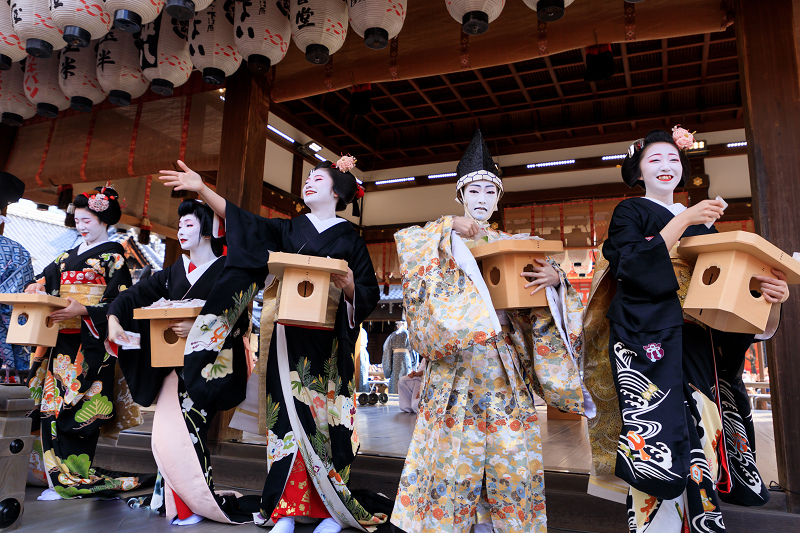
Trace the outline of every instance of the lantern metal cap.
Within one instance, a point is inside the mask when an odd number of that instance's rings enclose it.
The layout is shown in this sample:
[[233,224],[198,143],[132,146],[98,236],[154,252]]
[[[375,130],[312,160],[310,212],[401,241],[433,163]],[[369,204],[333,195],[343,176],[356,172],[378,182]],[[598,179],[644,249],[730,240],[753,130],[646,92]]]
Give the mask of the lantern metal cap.
[[121,9],[115,11],[113,26],[118,29],[127,33],[135,33],[141,31],[142,17],[137,13],[129,10]]
[[88,46],[91,40],[91,33],[86,29],[76,26],[70,26],[65,26],[63,33],[63,38],[69,45],[84,48]]
[[538,19],[544,22],[552,22],[561,19],[565,13],[565,4],[564,0],[539,0],[537,3],[537,15]]
[[180,21],[186,21],[194,19],[195,9],[195,3],[191,0],[167,0],[164,10],[168,15]]
[[157,94],[164,96],[172,96],[174,88],[174,84],[170,81],[165,79],[160,78],[156,78],[151,81],[151,90]]
[[26,52],[31,56],[42,59],[47,59],[51,57],[53,52],[53,44],[41,39],[32,38],[26,40]]
[[248,66],[250,70],[259,73],[264,73],[268,72],[271,68],[272,64],[270,59],[264,55],[258,54],[251,54],[247,59]]
[[226,76],[224,71],[218,68],[212,67],[207,67],[203,69],[202,74],[203,82],[214,85],[219,85],[223,84]]
[[108,97],[109,101],[114,105],[126,107],[131,105],[131,96],[128,92],[120,90],[111,90]]
[[58,116],[59,110],[57,106],[53,104],[41,102],[36,105],[37,114],[46,118],[55,118]]
[[2,54],[0,54],[0,70],[9,70],[11,67],[12,61],[10,57],[6,55]]
[[329,61],[330,53],[328,47],[320,44],[311,44],[306,47],[306,52],[305,56],[307,61],[313,64],[320,65],[324,65]]
[[364,39],[365,45],[369,48],[377,50],[384,49],[389,44],[389,34],[387,30],[377,27],[369,28],[364,32]]
[[14,127],[18,127],[22,125],[23,120],[22,116],[16,113],[8,112],[3,112],[0,118],[0,123],[10,126]]
[[92,100],[86,97],[80,96],[73,96],[70,100],[70,107],[76,111],[85,112],[90,112],[92,108],[93,104]]
[[489,18],[488,14],[482,11],[471,11],[464,14],[462,18],[462,31],[470,35],[479,35],[485,33],[489,27]]

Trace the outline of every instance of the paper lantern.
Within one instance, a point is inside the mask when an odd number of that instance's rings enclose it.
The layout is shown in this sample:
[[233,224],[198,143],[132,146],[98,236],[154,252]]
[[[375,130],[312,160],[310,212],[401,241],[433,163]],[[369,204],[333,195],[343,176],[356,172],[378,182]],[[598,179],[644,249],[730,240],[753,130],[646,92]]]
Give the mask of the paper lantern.
[[56,26],[51,17],[48,5],[48,0],[14,0],[11,5],[11,18],[14,29],[17,35],[25,44],[26,53],[38,58],[49,58],[53,52],[64,48],[67,44],[63,37],[63,31]]
[[144,26],[137,43],[140,48],[140,64],[143,74],[151,83],[151,88],[155,93],[165,96],[172,95],[174,88],[183,84],[189,79],[193,68],[191,60],[187,38],[188,23],[173,19],[164,12],[152,22]]
[[167,0],[166,3],[165,10],[169,16],[182,21],[192,20],[194,18],[195,14],[204,10],[212,3],[212,0]]
[[241,55],[234,44],[234,0],[214,0],[210,6],[202,12],[198,13],[192,22],[188,40],[191,60],[194,66],[201,71],[205,82],[216,85],[221,85],[226,77],[235,73],[241,63]]
[[93,105],[101,102],[106,98],[106,94],[99,82],[96,75],[95,46],[81,48],[70,45],[61,52],[60,56],[59,79],[59,85],[65,96],[70,99],[70,107],[78,111],[85,112],[91,111]]
[[12,14],[10,4],[0,0],[0,70],[6,70],[10,69],[13,62],[22,61],[27,55],[21,41],[15,31],[12,22]]
[[499,16],[505,4],[505,0],[445,0],[448,11],[455,20],[461,23],[463,32],[472,35],[478,35],[484,33],[488,30],[489,24]]
[[63,32],[63,39],[70,45],[77,47],[87,47],[91,40],[98,39],[107,33],[111,26],[112,22],[111,16],[104,10],[101,0],[50,0],[50,14],[53,21]]
[[38,58],[30,55],[26,60],[24,79],[24,86],[25,94],[29,101],[36,105],[37,114],[49,118],[55,118],[61,110],[67,109],[70,105],[70,99],[65,96],[59,85],[59,72],[60,60],[59,55],[46,58]]
[[105,4],[105,9],[112,17],[114,27],[124,32],[135,33],[141,31],[142,25],[152,22],[160,14],[163,9],[165,4],[165,0],[104,0]]
[[348,25],[348,10],[347,3],[340,0],[290,0],[290,20],[292,27],[292,37],[297,46],[305,53],[307,61],[313,64],[327,64],[329,56],[339,50],[344,43],[346,37]]
[[0,72],[0,121],[4,124],[16,127],[21,126],[23,120],[33,117],[36,113],[36,108],[25,96],[23,80],[24,80],[24,59],[23,62],[12,64],[10,69]]
[[357,34],[363,38],[367,47],[374,49],[384,49],[388,44],[389,40],[395,38],[402,28],[407,12],[407,0],[351,0],[349,9],[350,25]]
[[289,18],[289,0],[258,0],[252,1],[246,0],[242,2],[237,2],[235,8],[235,25],[234,42],[240,53],[247,59],[248,65],[251,69],[262,72],[268,71],[272,66],[280,62],[286,56],[291,38],[291,24]]
[[566,7],[573,3],[574,0],[524,0],[525,4],[532,9],[537,12],[538,19],[545,22],[550,22],[558,20],[564,16]]
[[143,74],[139,62],[139,52],[132,34],[113,28],[98,43],[96,58],[96,75],[101,86],[108,95],[109,100],[112,104],[120,106],[129,106],[132,99],[140,97],[148,89],[149,81]]

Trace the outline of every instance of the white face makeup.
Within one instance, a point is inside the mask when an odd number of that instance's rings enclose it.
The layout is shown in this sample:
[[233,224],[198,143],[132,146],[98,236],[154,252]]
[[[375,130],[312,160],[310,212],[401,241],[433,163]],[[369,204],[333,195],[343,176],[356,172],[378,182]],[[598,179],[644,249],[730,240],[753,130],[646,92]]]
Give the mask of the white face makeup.
[[333,180],[325,169],[318,169],[311,172],[307,178],[302,192],[304,203],[313,211],[317,208],[323,208],[332,207],[334,211],[338,197],[333,190]]
[[667,143],[653,143],[644,149],[640,162],[641,178],[644,182],[646,190],[646,197],[657,197],[667,195],[671,195],[681,179],[683,170],[678,149],[674,145]]
[[466,214],[476,220],[482,222],[488,220],[496,209],[498,198],[498,193],[497,186],[493,183],[489,181],[477,181],[468,184],[463,190],[463,200]]
[[181,249],[189,251],[197,248],[200,244],[202,239],[201,234],[201,225],[195,214],[189,214],[181,217],[179,221],[179,228],[177,235]]
[[75,218],[76,230],[80,233],[86,244],[92,244],[107,238],[107,225],[99,220],[96,214],[89,210],[84,208],[76,208],[74,214]]

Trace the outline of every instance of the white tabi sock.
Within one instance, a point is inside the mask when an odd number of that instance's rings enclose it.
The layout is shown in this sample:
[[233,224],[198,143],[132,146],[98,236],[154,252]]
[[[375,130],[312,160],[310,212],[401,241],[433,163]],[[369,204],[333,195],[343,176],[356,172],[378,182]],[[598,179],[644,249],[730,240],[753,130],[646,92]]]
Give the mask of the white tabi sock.
[[41,495],[37,497],[37,500],[42,501],[53,501],[63,499],[54,489],[49,488],[44,490]]
[[314,529],[313,533],[339,533],[342,529],[340,525],[332,518],[326,518]]
[[271,530],[271,533],[294,533],[295,522],[293,517],[284,517],[279,519],[275,525]]
[[184,519],[177,519],[173,521],[173,525],[177,525],[181,526],[192,525],[200,522],[204,519],[201,515],[193,514],[191,516]]

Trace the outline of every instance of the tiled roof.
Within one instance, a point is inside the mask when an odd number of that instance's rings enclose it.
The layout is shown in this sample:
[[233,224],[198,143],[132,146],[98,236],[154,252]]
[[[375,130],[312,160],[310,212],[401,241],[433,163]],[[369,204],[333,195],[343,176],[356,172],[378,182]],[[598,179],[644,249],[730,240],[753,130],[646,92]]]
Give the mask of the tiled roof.
[[34,271],[37,275],[62,252],[73,248],[81,242],[81,237],[75,229],[63,226],[63,214],[59,223],[50,212],[30,212],[13,210],[10,205],[7,216],[10,222],[5,225],[3,235],[19,243],[30,252]]
[[388,294],[384,294],[384,285],[379,285],[380,291],[380,302],[398,301],[402,301],[403,297],[402,289],[402,285],[396,284],[398,285],[390,285]]
[[137,233],[132,227],[126,232],[118,232],[113,228],[109,228],[109,239],[116,242],[122,243],[125,239],[129,239],[138,249],[152,267],[154,272],[162,269],[165,255],[165,247],[158,238],[151,238],[150,245],[143,245],[137,241]]

